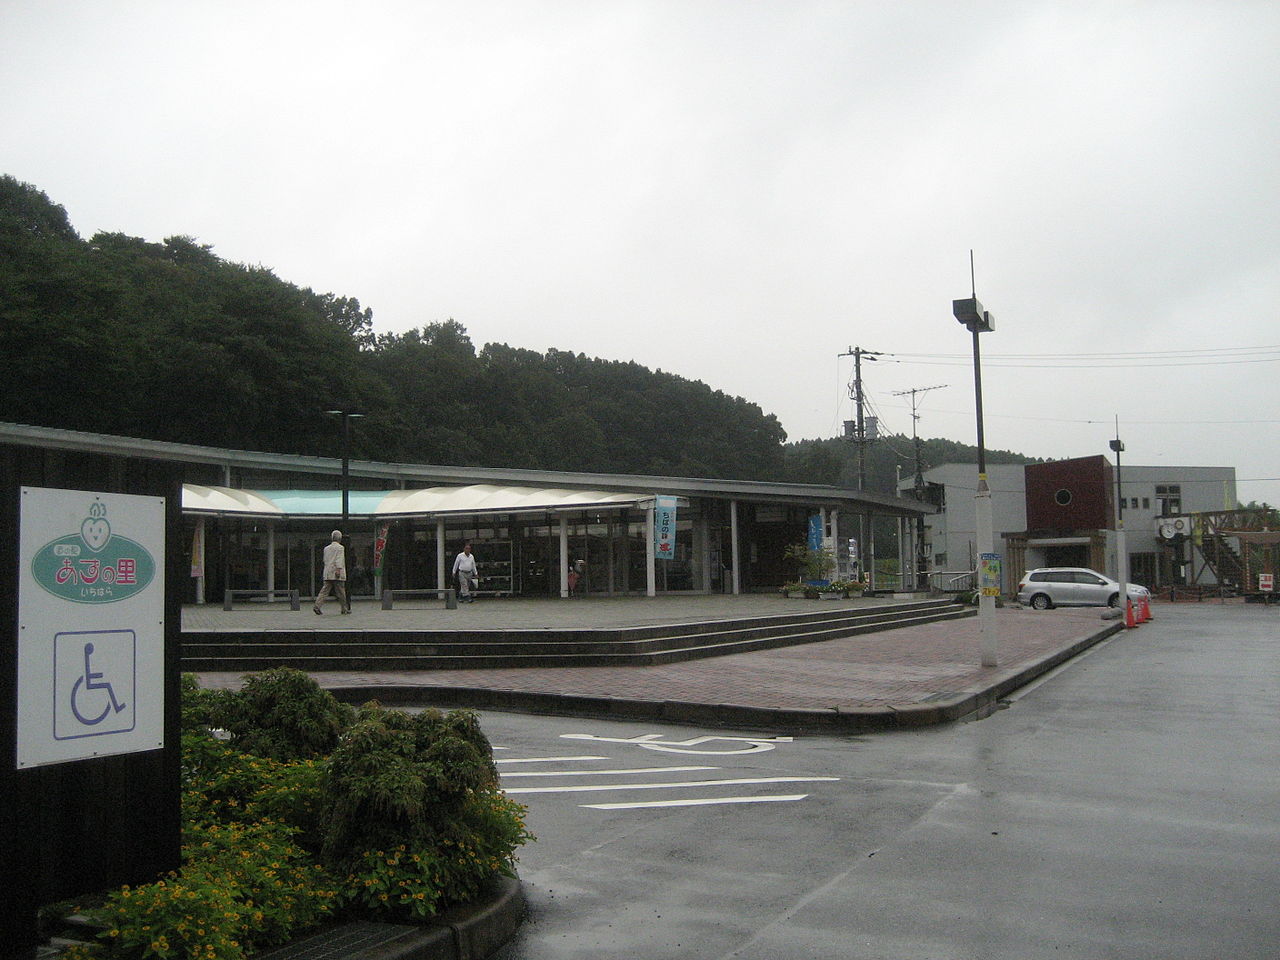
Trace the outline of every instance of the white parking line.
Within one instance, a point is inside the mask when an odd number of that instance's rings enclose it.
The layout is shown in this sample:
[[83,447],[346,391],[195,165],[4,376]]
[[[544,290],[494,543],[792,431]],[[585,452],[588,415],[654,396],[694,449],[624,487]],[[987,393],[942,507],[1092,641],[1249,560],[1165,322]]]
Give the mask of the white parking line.
[[609,810],[710,805],[795,801],[805,799],[807,794],[787,795],[746,796],[718,798],[698,798],[692,799],[586,804],[579,805],[585,808]]
[[504,791],[509,795],[537,793],[560,793],[617,790],[681,788],[772,783],[829,782],[838,781],[839,777],[769,777],[659,783],[640,783],[517,788]]
[[510,759],[499,759],[494,762],[499,764],[516,763],[566,762],[607,760],[612,758],[601,756],[556,756]]
[[547,770],[514,772],[502,773],[502,779],[521,777],[574,776],[613,775],[629,775],[659,772],[685,772],[715,770],[720,768],[712,766],[658,766],[651,767],[624,769],[557,770]]

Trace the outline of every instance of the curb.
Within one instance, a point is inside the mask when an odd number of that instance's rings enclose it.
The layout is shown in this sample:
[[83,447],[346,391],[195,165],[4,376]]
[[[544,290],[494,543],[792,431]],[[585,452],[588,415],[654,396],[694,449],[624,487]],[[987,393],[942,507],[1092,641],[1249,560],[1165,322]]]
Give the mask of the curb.
[[[513,937],[528,912],[522,884],[518,879],[499,877],[494,880],[491,895],[482,902],[453,907],[433,919],[429,925],[411,927],[406,925],[362,923],[345,925],[317,932],[260,955],[259,960],[319,960],[341,956],[345,960],[485,960]],[[347,932],[372,944],[347,948],[341,941]]]
[[618,720],[644,720],[762,730],[795,729],[858,733],[910,728],[952,722],[995,706],[1000,699],[1123,629],[1118,621],[1102,628],[1041,659],[1013,671],[995,672],[992,682],[951,693],[940,693],[928,702],[892,707],[784,709],[738,704],[648,700],[557,694],[458,686],[372,685],[333,686],[326,688],[340,701],[358,705],[374,699],[386,705],[431,703],[446,706],[536,714],[574,716]]

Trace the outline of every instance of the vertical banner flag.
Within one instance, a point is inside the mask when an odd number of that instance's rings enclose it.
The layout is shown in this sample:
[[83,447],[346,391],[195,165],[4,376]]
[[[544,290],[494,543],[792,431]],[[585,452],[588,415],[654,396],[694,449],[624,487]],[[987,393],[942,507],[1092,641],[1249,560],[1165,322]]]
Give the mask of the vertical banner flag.
[[379,527],[375,529],[375,537],[373,563],[373,575],[380,577],[382,574],[382,562],[389,531],[389,523],[384,523]]
[[205,528],[203,519],[198,519],[193,534],[191,554],[191,577],[198,579],[204,577],[205,554]]
[[810,550],[817,551],[822,549],[824,545],[824,538],[823,519],[821,514],[814,514],[809,517],[808,530],[808,546]]
[[654,556],[658,559],[673,559],[676,533],[676,520],[677,498],[670,496],[656,496],[654,518]]

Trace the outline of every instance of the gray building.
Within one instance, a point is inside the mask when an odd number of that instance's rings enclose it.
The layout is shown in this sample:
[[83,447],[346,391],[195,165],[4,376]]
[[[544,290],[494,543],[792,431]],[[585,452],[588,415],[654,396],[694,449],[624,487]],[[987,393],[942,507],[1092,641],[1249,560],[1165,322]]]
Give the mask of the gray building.
[[[1011,594],[1024,570],[1042,566],[1085,566],[1117,578],[1119,571],[1117,521],[1123,519],[1129,579],[1151,586],[1216,582],[1212,568],[1204,562],[1193,534],[1194,518],[1236,509],[1235,471],[1234,467],[1148,466],[1122,464],[1118,486],[1115,468],[1103,457],[1091,457],[1040,464],[988,466],[997,552],[1003,556],[1003,591]],[[924,472],[926,499],[938,507],[938,513],[923,520],[931,584],[944,588],[975,568],[977,556],[975,510],[977,472],[974,464],[947,464]],[[913,484],[903,481],[899,491],[907,494]]]

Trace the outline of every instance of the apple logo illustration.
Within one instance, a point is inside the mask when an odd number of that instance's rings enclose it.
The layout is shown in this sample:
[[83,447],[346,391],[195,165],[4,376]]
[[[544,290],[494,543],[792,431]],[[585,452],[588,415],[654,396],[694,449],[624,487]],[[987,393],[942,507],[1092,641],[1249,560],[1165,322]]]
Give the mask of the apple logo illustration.
[[90,508],[89,515],[83,522],[81,526],[81,537],[90,550],[96,553],[101,551],[111,538],[111,530],[110,525],[106,518],[106,505],[101,503],[94,503]]

